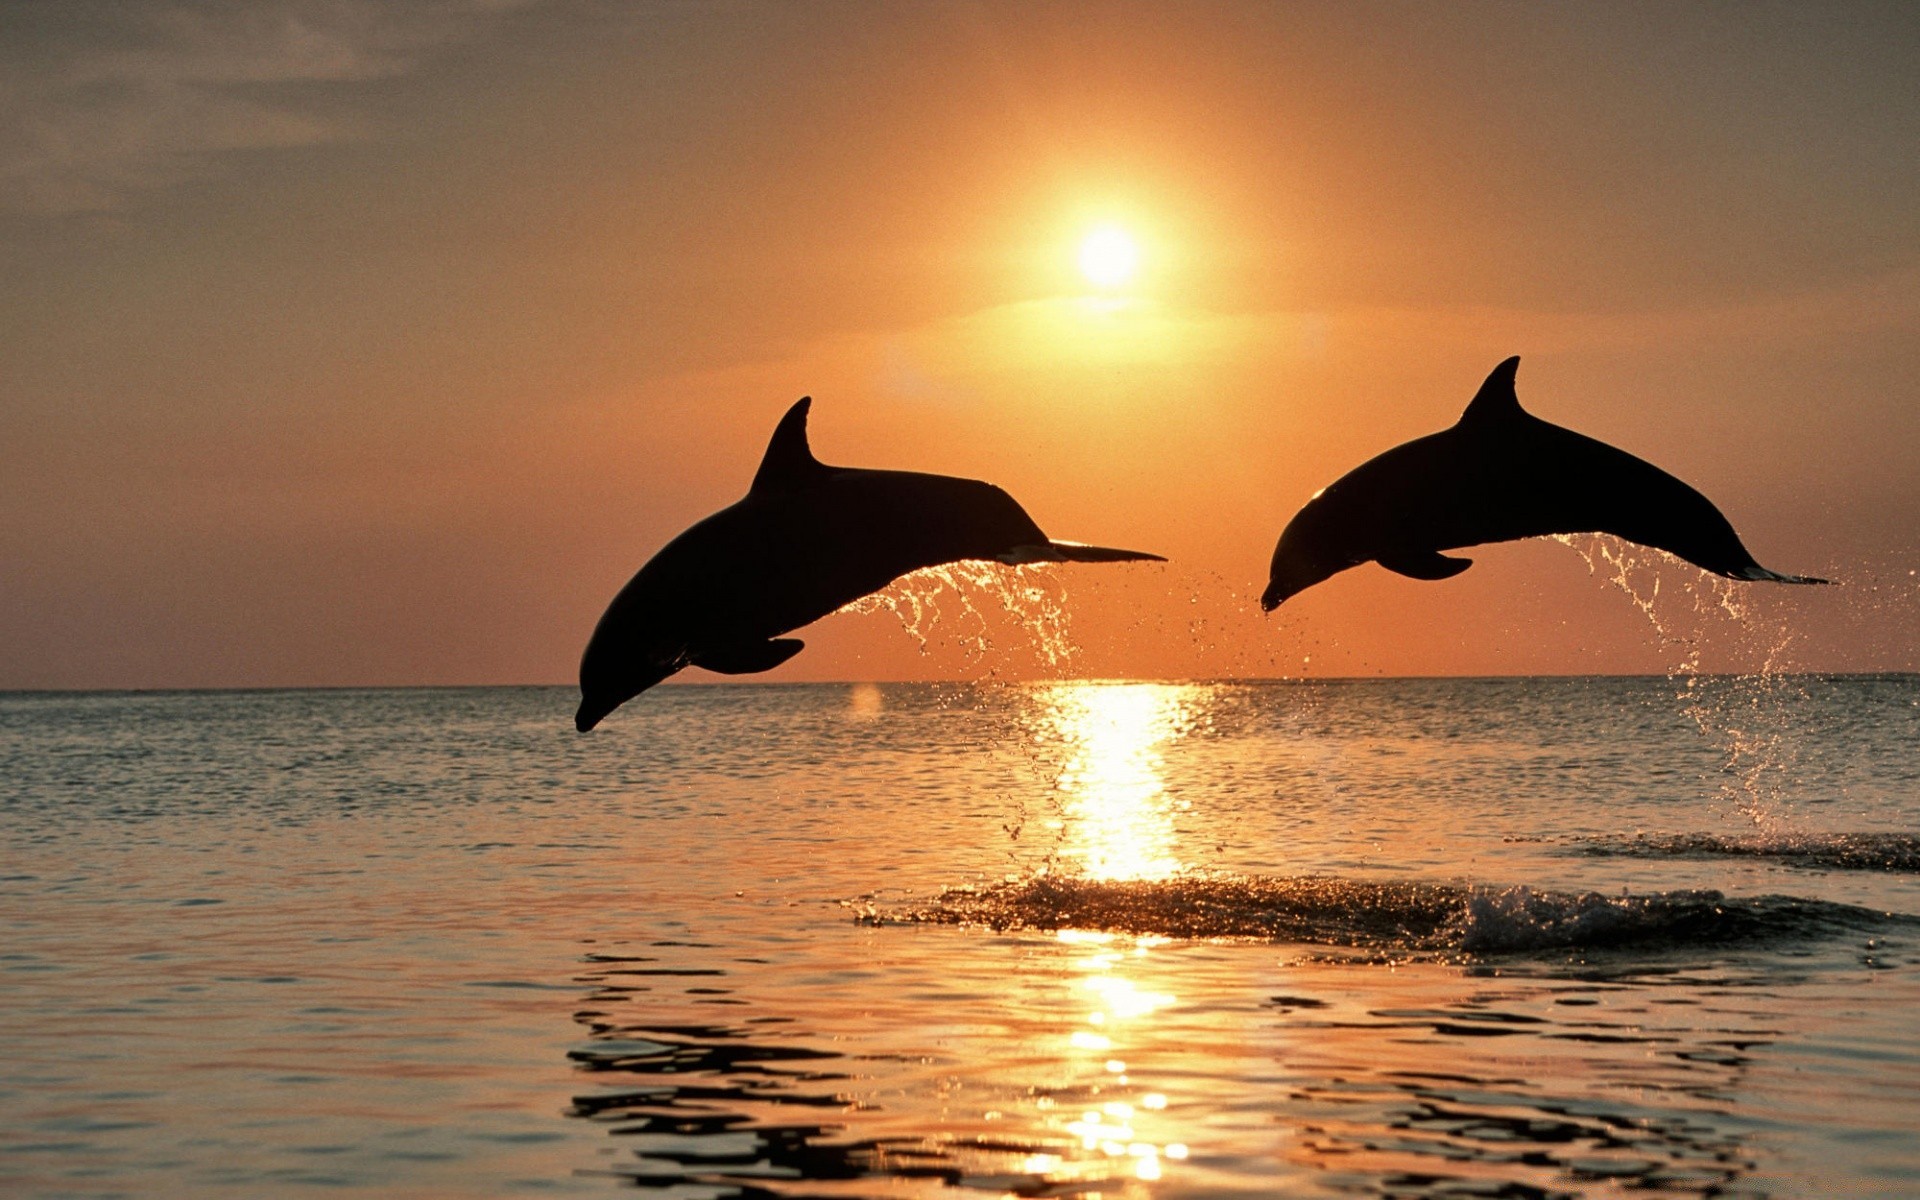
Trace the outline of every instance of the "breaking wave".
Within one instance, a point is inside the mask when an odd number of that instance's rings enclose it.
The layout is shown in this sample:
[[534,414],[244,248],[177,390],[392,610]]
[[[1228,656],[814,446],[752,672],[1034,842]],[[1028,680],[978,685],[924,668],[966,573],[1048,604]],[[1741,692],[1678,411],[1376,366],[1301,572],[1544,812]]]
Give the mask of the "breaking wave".
[[1839,903],[1784,896],[1730,898],[1714,890],[1678,891],[1636,896],[1546,891],[1522,886],[1500,888],[1421,882],[1358,881],[1328,876],[1276,877],[1195,873],[1162,880],[1104,881],[1069,875],[1042,875],[944,891],[928,905],[891,912],[869,907],[861,918],[872,923],[978,924],[995,929],[1084,929],[1154,936],[1256,940],[1333,947],[1367,953],[1436,957],[1620,948],[1657,949],[1783,942],[1883,931],[1891,924],[1915,924],[1915,920]]
[[1642,835],[1624,839],[1591,840],[1581,846],[1589,855],[1649,858],[1710,858],[1735,857],[1771,860],[1793,866],[1841,870],[1920,873],[1920,835],[1888,833],[1855,833],[1729,837],[1705,834]]

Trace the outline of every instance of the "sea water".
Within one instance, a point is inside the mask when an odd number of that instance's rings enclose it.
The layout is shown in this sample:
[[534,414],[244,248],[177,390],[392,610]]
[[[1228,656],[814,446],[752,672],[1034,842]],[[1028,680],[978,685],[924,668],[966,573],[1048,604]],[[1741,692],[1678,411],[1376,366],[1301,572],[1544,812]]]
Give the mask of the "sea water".
[[1920,1196],[1920,678],[1700,677],[1346,682],[665,686],[637,699],[589,737],[571,731],[569,689],[0,695],[0,1192],[10,1197],[655,1195],[679,1197],[966,1196]]

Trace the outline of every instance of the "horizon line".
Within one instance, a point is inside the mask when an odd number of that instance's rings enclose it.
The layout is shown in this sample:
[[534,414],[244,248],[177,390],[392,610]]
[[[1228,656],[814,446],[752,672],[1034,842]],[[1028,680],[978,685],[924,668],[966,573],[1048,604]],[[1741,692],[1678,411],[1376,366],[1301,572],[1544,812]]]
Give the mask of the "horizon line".
[[[1017,686],[1075,684],[1204,685],[1399,682],[1445,680],[1484,682],[1535,680],[1654,680],[1763,678],[1778,679],[1920,679],[1920,669],[1840,671],[1798,670],[1759,672],[1722,671],[1531,673],[1501,674],[1397,674],[1285,676],[1134,677],[1111,676],[1016,679],[870,679],[798,680],[680,679],[662,685],[673,688],[783,688],[885,686]],[[459,691],[577,689],[576,682],[541,683],[296,684],[185,685],[78,687],[0,687],[0,697],[339,692]]]

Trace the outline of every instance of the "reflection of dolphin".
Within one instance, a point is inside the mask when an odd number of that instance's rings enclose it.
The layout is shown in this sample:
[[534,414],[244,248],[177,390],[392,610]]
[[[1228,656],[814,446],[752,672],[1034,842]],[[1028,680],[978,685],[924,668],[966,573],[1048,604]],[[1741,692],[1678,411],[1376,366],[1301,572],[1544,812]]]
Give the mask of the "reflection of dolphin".
[[727,675],[768,671],[795,655],[804,643],[777,636],[818,619],[912,571],[962,560],[995,560],[1003,563],[1161,561],[1161,556],[1050,540],[1012,497],[992,484],[952,476],[826,466],[812,456],[805,433],[810,398],[801,398],[780,421],[746,498],[690,527],[656,554],[616,596],[588,642],[579,671],[583,698],[575,722],[584,733],[622,703],[690,664]]
[[1519,361],[1515,356],[1495,367],[1454,427],[1389,449],[1323,489],[1287,524],[1275,550],[1261,606],[1269,612],[1287,599],[1341,571],[1368,561],[1420,580],[1446,579],[1467,569],[1472,560],[1441,555],[1442,550],[1542,535],[1601,532],[1668,552],[1715,574],[1738,579],[1821,584],[1824,580],[1775,573],[1757,565],[1721,512],[1689,485],[1630,454],[1522,411],[1513,385]]

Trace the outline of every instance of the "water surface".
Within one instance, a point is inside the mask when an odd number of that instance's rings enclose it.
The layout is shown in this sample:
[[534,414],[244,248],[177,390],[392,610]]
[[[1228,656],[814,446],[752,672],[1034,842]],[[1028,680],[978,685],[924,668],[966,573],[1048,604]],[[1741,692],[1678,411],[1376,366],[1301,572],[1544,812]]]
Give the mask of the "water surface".
[[664,1196],[1912,1196],[1920,1188],[1920,680],[1883,677],[962,686],[707,686],[659,688],[580,738],[567,689],[3,696],[0,705],[0,1191],[21,1196],[658,1194]]

